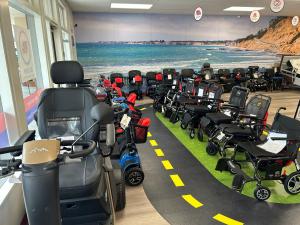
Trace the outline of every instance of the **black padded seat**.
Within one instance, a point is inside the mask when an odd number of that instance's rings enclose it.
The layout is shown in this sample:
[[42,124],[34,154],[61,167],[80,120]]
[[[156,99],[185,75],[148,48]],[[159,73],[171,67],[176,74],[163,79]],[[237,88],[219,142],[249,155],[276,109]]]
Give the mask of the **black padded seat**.
[[[87,88],[81,87],[68,87],[66,88],[54,88],[46,89],[41,95],[36,116],[40,136],[44,139],[71,136],[79,136],[91,126],[94,122],[90,114],[91,108],[99,103],[93,91]],[[96,192],[100,180],[101,168],[101,162],[102,158],[96,149],[94,153],[83,159],[71,160],[60,166],[59,171],[59,184],[61,199],[78,198],[91,195]],[[72,61],[60,61],[52,64],[51,71],[51,76],[54,83],[59,84],[75,84],[82,83],[84,77],[82,67],[78,62]],[[83,137],[83,140],[92,140],[97,141],[100,126],[96,126]]]
[[206,116],[209,120],[213,121],[214,123],[218,125],[224,123],[226,124],[231,122],[232,120],[233,119],[229,116],[219,112],[215,113],[207,113]]
[[207,107],[209,106],[203,105],[188,105],[186,108],[187,110],[192,111],[196,113],[203,113],[203,114],[207,113],[211,111],[212,110]]
[[220,124],[220,126],[219,126],[223,131],[223,132],[237,136],[249,136],[253,134],[252,129],[248,127],[244,128],[241,127],[234,124]]
[[257,158],[264,157],[282,157],[289,156],[287,151],[285,149],[280,152],[277,154],[272,153],[264,150],[257,146],[260,143],[246,142],[240,142],[239,141],[238,146],[246,150],[248,153]]

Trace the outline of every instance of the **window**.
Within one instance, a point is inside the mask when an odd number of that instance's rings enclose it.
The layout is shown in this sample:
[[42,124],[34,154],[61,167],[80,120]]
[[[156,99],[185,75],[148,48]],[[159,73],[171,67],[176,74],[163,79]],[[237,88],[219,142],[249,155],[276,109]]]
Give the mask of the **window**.
[[59,16],[59,20],[61,24],[62,27],[66,29],[67,29],[67,20],[66,11],[64,7],[62,6],[64,5],[59,4],[58,10]]
[[5,117],[2,106],[1,95],[0,97],[0,148],[3,147],[5,147],[9,145],[8,137],[6,127]]
[[64,55],[64,59],[67,60],[71,60],[70,46],[69,35],[67,32],[63,31],[62,32],[63,39]]
[[[33,120],[34,116],[37,106],[40,94],[43,88],[42,79],[38,79],[36,71],[41,70],[36,66],[40,64],[34,59],[39,58],[38,53],[33,51],[36,44],[36,40],[34,23],[32,23],[33,17],[11,7],[10,8],[10,13],[11,19],[15,45],[17,58],[19,63],[19,72],[21,83],[26,115],[27,124],[30,124]],[[40,72],[38,76],[42,76]]]

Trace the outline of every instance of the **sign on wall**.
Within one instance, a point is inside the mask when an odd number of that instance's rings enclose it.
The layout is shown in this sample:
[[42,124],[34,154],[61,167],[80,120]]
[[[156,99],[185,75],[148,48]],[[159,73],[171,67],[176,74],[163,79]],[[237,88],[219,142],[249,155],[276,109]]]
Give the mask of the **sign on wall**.
[[25,82],[30,80],[35,79],[35,67],[34,60],[32,52],[32,48],[30,32],[28,29],[17,26],[14,26],[15,41],[17,46],[18,59],[20,76],[22,82]]
[[299,23],[299,17],[298,16],[294,16],[292,19],[292,24],[293,26],[297,26]]
[[284,0],[271,0],[270,7],[273,12],[277,13],[281,11],[284,7]]
[[195,20],[197,21],[201,20],[202,16],[203,16],[203,12],[201,7],[199,7],[195,9],[194,16]]
[[255,23],[259,21],[260,17],[260,12],[256,10],[255,10],[251,12],[250,16],[250,20]]

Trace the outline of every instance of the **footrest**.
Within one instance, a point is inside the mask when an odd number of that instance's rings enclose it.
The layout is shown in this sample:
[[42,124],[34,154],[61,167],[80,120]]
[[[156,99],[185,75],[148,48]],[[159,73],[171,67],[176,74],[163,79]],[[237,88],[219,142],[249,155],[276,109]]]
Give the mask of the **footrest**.
[[232,184],[232,189],[237,191],[240,192],[241,192],[243,188],[245,183],[252,181],[254,180],[246,174],[246,173],[242,171],[240,167],[235,164],[232,160],[228,160],[227,162],[228,168],[231,172],[235,174]]

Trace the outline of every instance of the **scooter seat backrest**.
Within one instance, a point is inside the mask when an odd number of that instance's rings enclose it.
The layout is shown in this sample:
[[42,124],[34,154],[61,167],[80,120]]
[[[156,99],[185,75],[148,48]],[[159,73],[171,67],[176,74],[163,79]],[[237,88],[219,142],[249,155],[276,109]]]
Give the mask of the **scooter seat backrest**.
[[218,85],[214,83],[210,85],[208,91],[208,97],[214,99],[221,99],[221,95],[223,94],[223,87],[220,85]]
[[110,75],[110,79],[111,83],[114,83],[116,78],[123,78],[123,75],[120,73],[113,73]]
[[[69,87],[65,88],[54,88],[46,89],[41,95],[37,111],[37,121],[39,133],[42,139],[70,136],[74,136],[76,137],[80,135],[90,127],[94,122],[90,114],[91,108],[95,105],[99,103],[94,93],[91,89],[82,87]],[[51,69],[51,76],[54,83],[59,84],[75,84],[83,82],[83,69],[79,63],[74,61],[60,61],[52,64]],[[83,138],[87,140],[96,140],[99,129],[96,126],[87,133]]]

